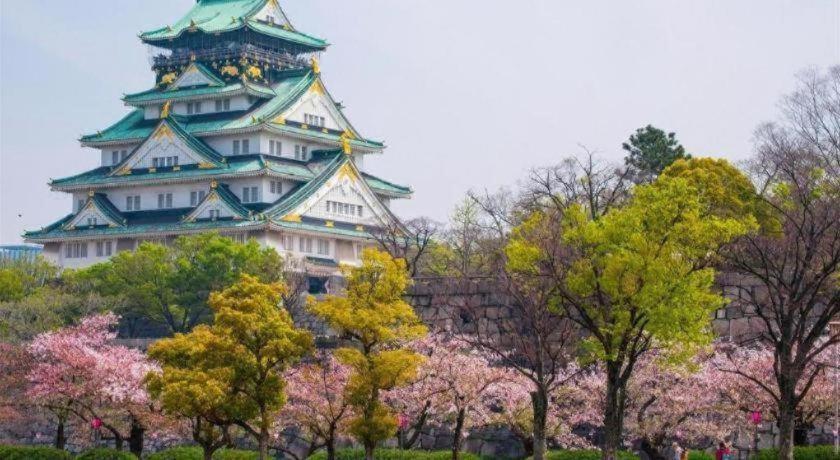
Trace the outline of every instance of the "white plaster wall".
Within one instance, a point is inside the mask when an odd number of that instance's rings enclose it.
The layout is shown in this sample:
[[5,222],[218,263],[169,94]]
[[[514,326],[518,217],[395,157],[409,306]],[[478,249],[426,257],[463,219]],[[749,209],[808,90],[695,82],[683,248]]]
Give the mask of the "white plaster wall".
[[[210,179],[205,182],[164,186],[154,186],[132,187],[103,191],[111,202],[121,211],[126,211],[126,196],[141,195],[141,210],[157,210],[157,195],[163,193],[173,193],[173,208],[190,208],[190,196],[192,191],[202,191],[210,193]],[[260,191],[260,202],[272,203],[288,193],[295,185],[294,181],[289,181],[261,176],[262,177],[232,179],[224,181],[232,192],[241,200],[244,187],[251,187],[256,186]],[[281,181],[283,194],[271,194],[270,189],[270,180]],[[86,199],[87,195],[83,193],[74,194],[74,199]]]
[[328,108],[331,104],[329,100],[323,95],[313,92],[308,92],[301,100],[286,118],[289,120],[305,123],[306,119],[305,114],[320,116],[325,118],[325,123],[324,127],[335,130],[342,130],[344,129]]
[[[230,99],[230,109],[226,111],[239,111],[249,109],[252,105],[247,95],[222,97],[214,99],[201,99],[193,102],[201,101],[202,105],[202,109],[201,114],[217,113],[215,109],[215,99]],[[160,110],[163,104],[158,105],[148,106],[144,106],[144,118],[148,120],[160,118]],[[178,101],[172,103],[170,108],[171,112],[180,115],[188,115],[188,111],[187,104],[192,101]]]
[[[125,145],[115,146],[106,148],[100,150],[101,166],[112,166],[120,162],[121,156],[121,152],[125,151],[127,156],[131,154],[131,153],[138,144],[127,144]],[[112,152],[115,151],[119,152],[118,154],[117,163],[112,162]]]

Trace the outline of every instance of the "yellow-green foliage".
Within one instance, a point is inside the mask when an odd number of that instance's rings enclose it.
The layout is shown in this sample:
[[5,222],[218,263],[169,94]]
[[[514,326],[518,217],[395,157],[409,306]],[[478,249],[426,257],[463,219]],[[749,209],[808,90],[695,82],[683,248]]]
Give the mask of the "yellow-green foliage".
[[515,230],[507,247],[508,271],[524,274],[547,258],[545,239],[560,238],[567,252],[566,259],[567,269],[553,272],[564,285],[566,294],[591,321],[591,335],[584,345],[589,359],[611,361],[624,359],[618,355],[629,337],[650,338],[668,359],[683,361],[711,339],[709,319],[714,311],[724,305],[724,299],[713,291],[714,271],[707,263],[720,246],[755,228],[755,219],[748,213],[737,212],[746,207],[751,187],[746,179],[732,167],[712,160],[679,160],[653,184],[636,187],[628,203],[595,220],[579,206],[572,206],[564,214],[560,232],[552,233],[557,223],[541,214],[534,214]]
[[353,372],[347,388],[349,398],[359,414],[350,426],[352,434],[366,446],[371,446],[393,435],[397,427],[395,417],[379,402],[379,393],[407,383],[412,379],[421,360],[419,355],[400,346],[405,342],[420,337],[426,334],[426,329],[419,320],[411,306],[402,299],[410,282],[402,260],[396,260],[384,252],[369,249],[363,252],[361,266],[344,270],[347,281],[346,296],[331,296],[319,302],[310,301],[310,309],[325,321],[341,335],[353,340],[355,347],[347,347],[336,350],[339,360],[351,367]]
[[723,217],[742,218],[749,215],[753,215],[764,231],[778,231],[779,227],[778,219],[774,218],[772,209],[759,197],[752,182],[734,166],[725,159],[701,158],[677,160],[662,173],[663,181],[669,178],[683,178],[701,194],[701,205],[708,207],[706,213]]
[[[283,371],[312,349],[312,337],[308,332],[296,329],[289,314],[280,306],[280,298],[286,287],[279,283],[265,284],[250,275],[242,275],[239,282],[220,293],[211,294],[209,303],[215,314],[214,324],[197,326],[190,334],[178,334],[172,338],[159,341],[150,348],[149,355],[161,364],[162,372],[147,376],[150,393],[161,402],[165,410],[189,418],[200,417],[211,423],[235,421],[254,424],[254,431],[268,430],[274,415],[285,403]],[[216,438],[219,434],[209,423],[205,428],[208,439]]]

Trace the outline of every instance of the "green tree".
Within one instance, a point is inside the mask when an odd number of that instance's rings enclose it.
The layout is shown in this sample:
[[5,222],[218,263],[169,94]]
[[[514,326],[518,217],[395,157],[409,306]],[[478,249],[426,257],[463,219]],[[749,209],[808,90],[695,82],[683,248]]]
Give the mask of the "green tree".
[[24,259],[4,260],[0,261],[0,302],[7,301],[20,300],[51,281],[56,279],[58,274],[58,268],[40,256],[32,260]]
[[652,182],[661,172],[675,161],[684,158],[691,158],[685,152],[684,148],[677,140],[673,132],[668,133],[651,125],[637,129],[635,133],[621,146],[627,153],[625,160],[626,165],[631,169],[637,182]]
[[337,358],[353,370],[347,388],[348,398],[359,414],[351,423],[350,432],[364,445],[366,460],[372,460],[375,447],[380,442],[394,435],[397,428],[396,418],[380,401],[380,393],[409,383],[416,373],[417,367],[422,359],[418,354],[401,346],[405,341],[425,336],[426,330],[410,305],[402,299],[410,281],[403,260],[393,258],[385,252],[368,249],[362,253],[361,266],[344,270],[347,280],[346,296],[331,296],[319,302],[311,302],[310,309],[324,320],[342,336],[352,341],[356,346],[340,348],[336,353]]
[[[509,270],[525,273],[540,272],[556,280],[558,310],[587,333],[582,346],[584,360],[602,363],[607,373],[604,420],[605,432],[604,459],[615,459],[620,445],[627,398],[627,385],[639,357],[654,346],[669,363],[684,363],[712,339],[708,321],[712,313],[724,304],[724,299],[713,291],[715,271],[708,264],[721,245],[755,228],[753,216],[735,217],[714,214],[715,207],[708,200],[707,181],[692,181],[683,177],[662,176],[652,184],[637,187],[627,204],[596,217],[577,205],[569,207],[560,218],[537,211],[514,231],[507,249]],[[561,231],[551,230],[557,220],[562,222]],[[553,238],[560,238],[563,244],[558,248]]]
[[197,235],[179,237],[171,247],[150,243],[143,243],[134,251],[120,252],[108,262],[88,268],[74,275],[76,284],[112,298],[118,306],[116,310],[127,319],[140,318],[164,325],[173,333],[191,331],[197,324],[209,320],[211,312],[208,302],[210,292],[223,290],[237,281],[242,273],[257,276],[261,281],[269,283],[281,280],[284,267],[282,259],[276,251],[270,248],[262,248],[253,240],[243,244],[215,233],[206,233]]
[[[285,402],[285,381],[283,374],[289,366],[311,351],[314,344],[310,333],[295,328],[288,312],[279,306],[285,286],[279,283],[265,284],[251,275],[242,275],[239,281],[223,291],[211,293],[209,303],[214,313],[214,324],[197,326],[193,332],[157,342],[149,349],[150,356],[161,363],[163,372],[149,374],[149,387],[152,394],[159,398],[169,411],[222,427],[233,423],[257,439],[261,460],[268,458],[269,436],[274,419]],[[206,457],[224,436],[224,431],[205,425],[201,437]]]

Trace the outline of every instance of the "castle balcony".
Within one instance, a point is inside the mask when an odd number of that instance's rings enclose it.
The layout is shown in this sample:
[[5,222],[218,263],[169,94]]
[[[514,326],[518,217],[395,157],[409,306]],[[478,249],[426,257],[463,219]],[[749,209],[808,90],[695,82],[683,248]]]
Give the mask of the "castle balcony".
[[309,67],[311,58],[317,53],[292,54],[286,50],[271,49],[247,43],[239,43],[232,42],[225,44],[217,44],[213,46],[194,48],[180,48],[169,50],[149,46],[150,62],[154,71],[165,68],[186,66],[193,60],[206,63],[213,62],[236,62],[243,58],[253,60],[280,70]]

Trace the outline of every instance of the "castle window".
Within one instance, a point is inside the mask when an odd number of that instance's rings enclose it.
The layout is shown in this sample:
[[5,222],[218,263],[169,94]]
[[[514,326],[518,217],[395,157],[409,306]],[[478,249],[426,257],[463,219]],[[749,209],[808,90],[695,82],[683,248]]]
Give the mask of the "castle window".
[[325,239],[318,239],[317,242],[317,253],[320,255],[328,256],[329,254],[329,241]]
[[299,240],[299,252],[304,253],[312,253],[312,238],[308,237],[300,237]]
[[275,20],[274,16],[269,15],[267,16],[266,17],[266,21],[270,23],[275,24]]
[[206,191],[201,190],[203,191],[191,191],[190,196],[190,205],[194,207],[196,206],[203,201],[206,196]]
[[282,194],[282,182],[280,181],[270,181],[270,192],[273,194]]
[[307,160],[308,147],[304,145],[295,145],[295,159],[303,161]]
[[112,164],[116,165],[119,161],[119,151],[112,151],[111,154]]
[[140,196],[139,195],[135,196],[126,196],[126,211],[138,211],[141,209],[140,202]]
[[128,151],[126,150],[122,150],[120,153],[120,161],[124,161],[126,159],[128,155]]
[[87,220],[87,225],[93,227],[91,226],[96,226],[98,222],[96,217],[88,217]]
[[83,208],[85,201],[83,200],[78,200],[77,203],[77,211],[79,211]]
[[291,235],[285,235],[283,238],[283,249],[287,251],[293,251],[294,249],[294,237]]
[[187,114],[191,115],[192,114],[198,114],[202,113],[202,102],[191,102],[187,103]]
[[104,242],[96,242],[96,257],[108,257],[112,255],[112,250],[113,246],[111,241]]
[[229,97],[224,99],[219,99],[215,100],[215,111],[217,112],[228,111],[230,110],[230,101]]
[[173,207],[173,197],[172,193],[162,193],[158,195],[158,209],[168,209]]
[[259,201],[258,187],[254,186],[255,187],[244,187],[242,195],[242,203],[253,203]]
[[280,156],[282,153],[282,145],[280,141],[278,140],[269,140],[269,153],[272,155]]
[[233,140],[233,154],[236,155],[242,154],[246,154],[250,153],[250,147],[248,139],[244,139],[240,140]]
[[363,207],[359,205],[350,204],[331,201],[326,201],[326,208],[327,212],[344,216],[354,216],[362,217],[363,213]]
[[65,257],[69,259],[72,258],[87,258],[87,243],[67,243],[65,247]]
[[325,127],[325,119],[324,117],[311,114],[304,114],[305,124],[315,127]]
[[209,216],[211,220],[216,220],[220,218],[220,211],[217,209],[213,209],[209,210]]

